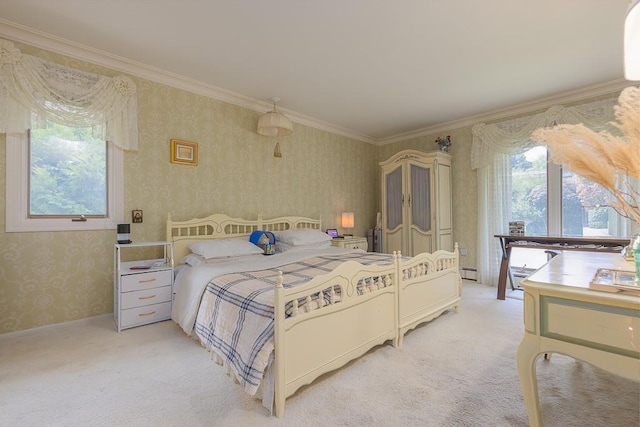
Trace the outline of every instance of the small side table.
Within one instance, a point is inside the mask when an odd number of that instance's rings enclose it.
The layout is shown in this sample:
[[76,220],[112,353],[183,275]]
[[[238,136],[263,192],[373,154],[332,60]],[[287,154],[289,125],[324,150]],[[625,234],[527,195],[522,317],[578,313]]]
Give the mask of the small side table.
[[343,238],[334,238],[331,242],[333,246],[338,247],[349,249],[361,249],[367,252],[368,248],[368,243],[366,238],[362,237],[347,237]]
[[[173,260],[173,243],[166,241],[158,242],[140,242],[114,245],[114,318],[118,332],[124,329],[170,319],[173,294],[174,265]],[[142,259],[124,262],[120,260],[123,249],[132,248],[155,247],[153,246],[164,246],[164,258],[154,259]]]

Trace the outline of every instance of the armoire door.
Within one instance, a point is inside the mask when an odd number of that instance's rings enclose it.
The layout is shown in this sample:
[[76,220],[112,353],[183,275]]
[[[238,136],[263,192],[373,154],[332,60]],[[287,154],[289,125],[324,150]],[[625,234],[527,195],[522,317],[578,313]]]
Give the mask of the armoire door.
[[385,223],[383,229],[384,230],[382,238],[385,252],[390,253],[394,251],[404,251],[403,245],[404,237],[403,238],[404,230],[403,224],[404,214],[404,199],[403,176],[403,169],[402,164],[398,164],[396,168],[384,175],[383,201],[384,205],[384,218]]
[[425,252],[432,252],[432,207],[434,203],[432,199],[431,182],[432,184],[431,168],[421,163],[413,161],[409,161],[407,165],[407,208],[408,214],[406,219],[407,245],[405,252],[406,255],[413,256]]
[[413,256],[425,252],[432,253],[440,249],[452,250],[453,242],[451,188],[451,154],[439,152],[424,153],[417,150],[403,150],[380,163],[382,173],[381,177],[382,197],[382,245],[384,253],[399,251],[406,256]]

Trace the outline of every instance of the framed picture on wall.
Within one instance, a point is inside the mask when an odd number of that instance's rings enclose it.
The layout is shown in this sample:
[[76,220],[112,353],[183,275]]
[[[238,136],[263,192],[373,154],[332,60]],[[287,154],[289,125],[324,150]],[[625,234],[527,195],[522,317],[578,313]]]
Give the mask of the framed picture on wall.
[[171,163],[190,165],[196,166],[198,161],[198,147],[197,143],[174,139],[171,139]]

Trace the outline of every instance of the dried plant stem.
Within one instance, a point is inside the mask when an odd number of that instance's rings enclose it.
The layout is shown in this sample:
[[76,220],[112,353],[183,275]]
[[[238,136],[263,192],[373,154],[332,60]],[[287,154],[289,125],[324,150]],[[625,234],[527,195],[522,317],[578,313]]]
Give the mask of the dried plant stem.
[[533,134],[533,138],[548,148],[553,161],[603,187],[612,195],[614,200],[610,206],[620,215],[633,221],[640,225],[640,194],[636,180],[640,179],[640,87],[629,87],[622,91],[615,109],[616,121],[615,126],[620,130],[621,136],[615,136],[606,131],[594,132],[581,124],[573,125],[561,125],[551,128],[538,129]]

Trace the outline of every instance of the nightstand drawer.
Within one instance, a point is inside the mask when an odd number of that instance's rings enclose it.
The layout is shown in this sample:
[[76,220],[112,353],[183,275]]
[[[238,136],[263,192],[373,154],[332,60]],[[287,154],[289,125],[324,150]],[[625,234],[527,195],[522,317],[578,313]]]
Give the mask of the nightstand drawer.
[[357,242],[346,242],[344,243],[344,247],[348,249],[361,249],[366,251],[367,247],[367,246],[366,242],[363,242],[359,241]]
[[333,246],[339,247],[347,249],[360,249],[366,251],[368,250],[368,243],[366,238],[356,237],[348,238],[333,239],[331,242]]
[[171,315],[171,301],[163,303],[140,307],[122,310],[121,315],[121,328],[125,328],[133,326],[146,324],[160,321],[170,319]]
[[155,271],[150,271],[142,273],[127,275],[122,277],[122,292],[126,292],[135,291],[158,287],[171,285],[171,277],[172,273],[170,269],[165,270]]
[[171,286],[163,286],[165,287],[154,288],[138,291],[123,293],[121,302],[122,304],[121,309],[127,309],[171,301]]

